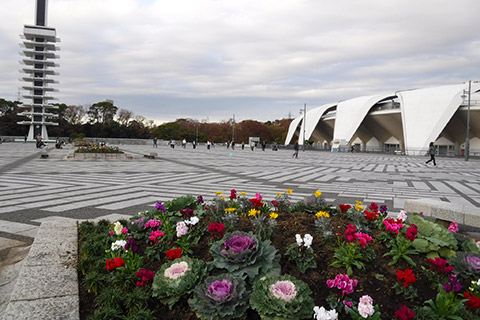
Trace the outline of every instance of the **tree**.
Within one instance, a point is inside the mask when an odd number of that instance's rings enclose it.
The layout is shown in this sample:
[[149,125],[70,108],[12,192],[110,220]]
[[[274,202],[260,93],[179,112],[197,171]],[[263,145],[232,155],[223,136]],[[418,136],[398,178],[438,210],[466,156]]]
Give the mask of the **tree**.
[[91,105],[87,113],[89,117],[91,123],[99,123],[106,124],[113,121],[114,117],[116,114],[118,109],[111,101],[105,100],[106,101],[99,102]]
[[133,116],[133,112],[125,109],[120,109],[118,113],[117,118],[118,122],[123,126],[128,126],[129,123]]
[[70,123],[72,125],[77,125],[81,124],[83,119],[85,116],[87,112],[86,108],[80,105],[79,106],[71,105],[72,106],[68,106],[64,113],[64,117],[66,121]]

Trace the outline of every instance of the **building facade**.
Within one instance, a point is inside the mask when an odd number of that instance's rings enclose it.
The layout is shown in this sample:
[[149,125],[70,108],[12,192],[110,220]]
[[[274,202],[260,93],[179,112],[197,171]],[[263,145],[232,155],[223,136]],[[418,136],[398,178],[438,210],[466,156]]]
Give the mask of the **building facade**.
[[326,104],[312,109],[293,120],[289,128],[285,144],[289,144],[294,138],[299,140],[300,145],[307,140],[318,148],[334,151],[349,151],[392,152],[413,155],[425,154],[430,142],[434,142],[441,154],[456,155],[463,155],[466,148],[465,143],[467,139],[467,124],[469,129],[470,154],[480,155],[480,94],[480,82],[468,82],[462,84],[420,89],[389,92],[368,96],[364,96],[334,103]]

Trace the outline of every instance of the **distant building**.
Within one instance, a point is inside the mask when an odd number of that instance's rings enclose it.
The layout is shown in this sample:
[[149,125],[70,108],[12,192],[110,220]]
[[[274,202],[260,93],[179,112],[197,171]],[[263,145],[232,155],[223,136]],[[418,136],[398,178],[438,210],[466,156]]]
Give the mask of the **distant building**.
[[32,140],[39,132],[44,140],[49,140],[47,126],[55,126],[59,125],[55,121],[59,116],[51,111],[53,109],[59,108],[50,103],[54,98],[51,93],[57,91],[50,85],[58,83],[52,77],[58,74],[52,69],[59,66],[53,61],[60,57],[54,53],[60,49],[55,44],[61,40],[56,37],[56,29],[47,26],[47,5],[48,0],[37,0],[36,6],[35,25],[25,25],[21,37],[24,41],[20,45],[23,49],[21,53],[24,57],[21,61],[22,65],[22,89],[27,92],[21,96],[27,101],[21,106],[25,109],[19,115],[28,117],[29,120],[18,122],[18,124],[29,125],[28,140]]
[[480,89],[480,84],[476,82],[471,82],[471,94],[468,95],[469,83],[428,88],[391,92],[376,95],[359,97],[335,103],[331,103],[307,110],[306,124],[303,124],[303,114],[293,120],[290,125],[285,144],[297,139],[303,145],[304,138],[314,144],[317,148],[335,151],[352,151],[404,153],[411,155],[422,155],[426,153],[430,142],[434,142],[441,154],[462,155],[465,149],[467,122],[468,99],[470,95],[470,127],[469,135],[471,155],[480,155],[480,94],[476,94]]

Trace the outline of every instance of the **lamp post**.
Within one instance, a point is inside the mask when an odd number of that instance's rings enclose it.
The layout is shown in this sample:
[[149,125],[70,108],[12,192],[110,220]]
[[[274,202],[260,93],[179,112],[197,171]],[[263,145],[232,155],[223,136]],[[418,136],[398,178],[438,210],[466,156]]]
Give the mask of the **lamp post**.
[[470,129],[470,116],[471,88],[471,83],[472,81],[470,79],[469,83],[469,87],[468,91],[464,90],[462,97],[464,100],[467,96],[466,93],[468,92],[467,119],[466,139],[465,144],[465,161],[469,161],[470,143],[469,133]]
[[232,144],[235,140],[235,114],[233,114],[232,125]]
[[195,146],[199,145],[198,144],[198,120],[196,120],[196,133]]
[[302,125],[303,127],[303,146],[302,150],[305,151],[305,143],[306,139],[305,135],[306,127],[306,102],[303,109],[300,109],[300,114],[304,113],[303,114],[303,121]]

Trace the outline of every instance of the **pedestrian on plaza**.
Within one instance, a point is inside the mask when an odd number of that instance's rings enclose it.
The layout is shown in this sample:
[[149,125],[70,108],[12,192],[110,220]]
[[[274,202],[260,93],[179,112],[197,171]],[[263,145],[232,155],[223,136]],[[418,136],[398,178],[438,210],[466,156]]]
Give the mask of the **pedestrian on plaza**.
[[193,150],[194,149],[196,149],[196,141],[192,141]]
[[435,156],[437,151],[436,147],[434,146],[434,142],[430,142],[429,147],[428,153],[430,156],[430,160],[426,161],[426,164],[430,163],[429,162],[433,161],[434,166],[436,166]]
[[252,151],[254,151],[255,146],[255,142],[252,140],[250,144],[251,150]]
[[265,151],[266,145],[266,141],[262,141],[261,143],[262,149],[262,151]]
[[27,135],[25,135],[24,138],[24,143],[28,142],[27,141]]
[[243,140],[241,144],[242,150],[244,150],[245,143],[244,145],[244,143]]
[[157,143],[158,139],[157,137],[154,137],[153,142],[153,146],[154,148],[158,148],[158,147]]
[[227,149],[230,149],[230,141],[227,141]]
[[36,147],[38,148],[42,148],[40,147],[47,146],[45,144],[42,140],[41,134],[39,132],[36,137]]
[[211,146],[211,142],[209,141],[207,141],[207,150],[210,150]]
[[182,142],[182,146],[185,150],[186,148],[186,146],[187,142],[185,138],[184,138]]
[[274,142],[272,146],[272,150],[274,151],[278,151],[278,147],[276,142]]
[[233,140],[231,143],[232,150],[234,150],[235,144],[235,143]]
[[298,158],[299,144],[297,139],[294,144],[294,151],[295,151],[293,155],[292,154],[292,158],[295,157],[293,158]]
[[175,141],[174,140],[170,140],[170,145],[173,150],[175,146]]

